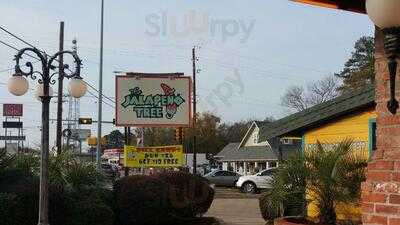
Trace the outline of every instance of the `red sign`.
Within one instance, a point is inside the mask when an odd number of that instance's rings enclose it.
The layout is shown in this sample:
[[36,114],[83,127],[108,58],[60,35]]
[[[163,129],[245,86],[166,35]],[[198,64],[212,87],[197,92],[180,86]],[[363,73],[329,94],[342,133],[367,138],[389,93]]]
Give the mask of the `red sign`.
[[21,104],[3,104],[3,116],[14,117],[19,117],[23,116],[23,105]]

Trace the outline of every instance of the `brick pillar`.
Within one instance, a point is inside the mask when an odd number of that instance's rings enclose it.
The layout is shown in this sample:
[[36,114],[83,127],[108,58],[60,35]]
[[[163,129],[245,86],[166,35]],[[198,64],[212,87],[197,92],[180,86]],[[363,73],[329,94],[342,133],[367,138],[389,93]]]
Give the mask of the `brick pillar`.
[[[389,98],[389,75],[383,47],[383,33],[378,29],[376,29],[375,36],[376,51],[375,56],[376,60],[375,64],[376,70],[376,101],[377,105],[376,109],[377,115],[377,148],[367,169],[366,182],[362,184],[362,219],[364,225],[369,224],[400,225],[400,112],[393,116],[387,109],[386,105]],[[400,71],[398,71],[396,86],[397,92],[396,91],[397,99],[400,100]]]

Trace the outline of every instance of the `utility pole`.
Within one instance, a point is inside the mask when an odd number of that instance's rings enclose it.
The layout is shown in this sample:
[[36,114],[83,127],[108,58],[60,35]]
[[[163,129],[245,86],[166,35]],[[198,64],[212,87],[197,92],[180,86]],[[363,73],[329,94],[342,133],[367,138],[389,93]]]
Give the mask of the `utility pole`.
[[[104,0],[101,0],[101,16],[100,37],[100,52],[99,79],[99,83],[98,110],[98,121],[102,121],[102,101],[103,93],[102,95],[103,87],[103,37],[104,31],[103,33],[104,23]],[[98,139],[97,145],[96,158],[97,168],[100,169],[101,165],[101,145],[100,141],[102,137],[102,123],[98,123],[97,136],[97,141]]]
[[196,141],[197,137],[196,126],[197,119],[196,104],[197,100],[196,99],[196,72],[197,74],[196,67],[196,62],[197,60],[195,51],[195,47],[193,47],[192,51],[193,79],[193,129],[194,133],[193,138],[193,162],[193,174],[196,174],[197,172],[197,158]]
[[[58,92],[57,113],[57,124],[56,139],[57,151],[57,155],[61,154],[62,148],[62,114],[63,94],[63,82],[64,76],[60,73],[63,73],[64,67],[63,58],[63,54],[60,54],[58,58],[59,64],[59,71],[58,71],[60,75],[58,77]],[[59,52],[62,52],[64,49],[64,21],[60,22],[59,47]]]
[[[125,145],[127,146],[131,144],[130,141],[131,132],[131,128],[129,127],[124,127],[125,139]],[[130,168],[126,167],[124,169],[124,176],[129,176],[129,169]]]

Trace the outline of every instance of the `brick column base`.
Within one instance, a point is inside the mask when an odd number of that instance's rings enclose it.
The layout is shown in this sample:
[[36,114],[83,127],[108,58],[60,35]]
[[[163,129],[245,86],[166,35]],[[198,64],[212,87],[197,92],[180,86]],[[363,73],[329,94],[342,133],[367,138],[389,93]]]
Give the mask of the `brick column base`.
[[[375,151],[371,161],[367,167],[366,182],[362,184],[362,220],[364,225],[374,224],[391,225],[400,225],[400,114],[393,115],[387,110],[386,105],[389,98],[389,75],[387,67],[387,61],[385,57],[383,46],[383,33],[377,28],[375,35],[375,41],[376,51],[375,55],[376,85],[376,94],[377,132],[377,150]],[[396,91],[397,99],[400,100],[400,76],[397,76],[396,85]]]

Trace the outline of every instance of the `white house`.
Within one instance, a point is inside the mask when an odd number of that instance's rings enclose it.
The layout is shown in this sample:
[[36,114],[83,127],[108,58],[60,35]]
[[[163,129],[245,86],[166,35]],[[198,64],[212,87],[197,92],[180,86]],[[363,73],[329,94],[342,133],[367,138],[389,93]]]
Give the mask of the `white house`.
[[287,158],[289,154],[295,152],[300,149],[300,140],[285,139],[281,140],[260,140],[260,133],[268,129],[269,122],[262,122],[254,121],[243,138],[240,143],[230,143],[221,150],[216,156],[217,160],[221,162],[223,170],[232,170],[241,174],[253,174],[261,170],[277,167],[280,160]]

